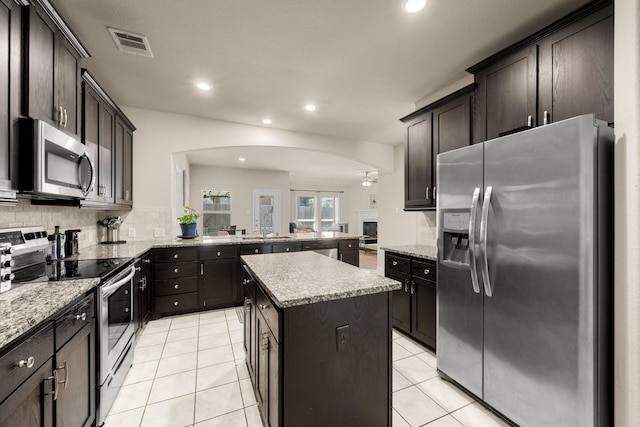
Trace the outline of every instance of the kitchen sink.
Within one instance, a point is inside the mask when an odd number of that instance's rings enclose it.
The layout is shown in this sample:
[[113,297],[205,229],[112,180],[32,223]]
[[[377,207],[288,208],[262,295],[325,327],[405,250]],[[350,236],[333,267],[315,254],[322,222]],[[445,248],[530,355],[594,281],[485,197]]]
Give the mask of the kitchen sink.
[[288,236],[265,236],[267,237],[259,236],[242,236],[241,239],[244,240],[266,240],[285,239],[289,239],[292,237]]

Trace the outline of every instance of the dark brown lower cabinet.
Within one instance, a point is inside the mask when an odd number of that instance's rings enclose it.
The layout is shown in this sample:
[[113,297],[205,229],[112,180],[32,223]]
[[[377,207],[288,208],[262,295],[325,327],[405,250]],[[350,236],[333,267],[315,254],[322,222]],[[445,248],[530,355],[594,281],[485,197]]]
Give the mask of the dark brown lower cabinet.
[[399,281],[403,284],[403,288],[392,293],[392,305],[393,309],[392,318],[393,326],[433,349],[436,349],[436,266],[434,261],[419,259],[387,252],[385,256],[385,276]]
[[145,324],[149,321],[151,312],[151,272],[150,261],[151,263],[150,253],[146,252],[135,263],[136,272],[134,278],[134,322],[136,334],[141,332]]
[[54,426],[88,427],[94,425],[96,409],[96,390],[95,317],[93,294],[73,303],[52,322],[47,323],[35,332],[7,350],[0,358],[0,427],[45,427]]
[[[251,327],[246,326],[247,316],[245,312],[245,343],[246,359],[263,424],[270,427],[287,426],[323,427],[328,426],[391,426],[391,348],[390,293],[380,293],[279,309],[257,283],[255,297],[244,307],[253,310]],[[348,328],[348,343],[339,349],[337,344],[338,328]],[[251,284],[246,295],[251,295]]]
[[52,391],[53,381],[52,377],[53,365],[53,359],[49,358],[44,364],[34,371],[32,375],[0,404],[0,427],[28,427],[48,427],[53,426],[53,395]]

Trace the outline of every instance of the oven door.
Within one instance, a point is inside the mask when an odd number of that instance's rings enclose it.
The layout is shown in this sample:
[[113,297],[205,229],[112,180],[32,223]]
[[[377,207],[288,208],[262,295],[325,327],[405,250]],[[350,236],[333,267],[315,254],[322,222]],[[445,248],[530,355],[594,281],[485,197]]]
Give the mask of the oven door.
[[136,269],[132,266],[118,276],[100,287],[100,384],[106,379],[117,361],[134,334],[133,311],[133,277]]

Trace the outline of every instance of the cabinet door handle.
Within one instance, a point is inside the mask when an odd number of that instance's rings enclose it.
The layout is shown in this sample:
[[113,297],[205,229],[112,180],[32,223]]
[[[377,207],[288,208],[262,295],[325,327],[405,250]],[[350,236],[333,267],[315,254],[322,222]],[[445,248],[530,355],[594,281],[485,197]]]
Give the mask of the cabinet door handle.
[[258,254],[259,253],[259,249],[255,249],[254,252],[254,253]]
[[81,313],[83,314],[79,314],[75,316],[75,318],[76,320],[80,320],[85,321],[87,317],[86,312]]
[[174,306],[178,306],[179,304],[179,302],[178,301],[174,301]]
[[290,249],[288,246],[286,249],[286,252],[289,252],[290,250]]
[[398,262],[396,261],[392,261],[392,265],[395,266],[399,265],[398,264]]
[[533,127],[533,117],[530,115],[528,115],[527,120],[527,126],[529,127]]
[[433,192],[432,192],[434,200],[436,197],[436,186],[433,187]]
[[203,263],[201,263],[200,268],[200,274],[203,275],[204,273],[204,267]]
[[268,308],[268,305],[263,304],[259,304],[258,307],[262,310],[264,310]]
[[411,288],[410,292],[412,296],[415,292],[415,281],[411,281]]
[[404,292],[408,292],[409,279],[405,279],[404,290]]
[[68,388],[67,387],[68,381],[68,365],[66,359],[63,363],[63,366],[58,367],[57,369],[64,369],[65,371],[65,375],[64,380],[58,382],[61,384],[64,384],[64,389]]
[[22,368],[22,367],[26,367],[28,369],[32,368],[34,366],[35,362],[35,358],[33,356],[29,356],[26,361],[24,360],[20,360],[17,365]]
[[430,200],[430,187],[426,187],[426,200]]
[[547,125],[549,122],[549,115],[548,111],[545,110],[543,114],[543,125]]
[[175,268],[174,271],[175,274],[177,274],[179,270],[177,269],[179,268]]
[[177,254],[178,253],[174,254],[173,258],[176,259],[178,259],[179,255]]
[[49,394],[53,394],[53,400],[56,401],[58,396],[58,390],[59,390],[58,386],[59,382],[58,377],[58,373],[57,369],[53,371],[53,375],[47,378],[47,380],[52,380],[53,382],[53,391],[46,393]]
[[143,259],[142,262],[149,263],[152,261],[149,259]]
[[135,271],[138,272],[142,271],[141,270],[141,268],[142,267],[139,266],[135,267]]
[[177,285],[176,283],[174,286],[174,289],[178,289],[179,287],[178,283]]
[[64,126],[66,129],[68,122],[68,120],[67,111],[68,110],[64,109]]
[[218,258],[219,257],[221,256],[221,252],[219,250],[217,253]]
[[430,271],[429,269],[425,269],[424,272],[425,275],[428,275]]
[[269,334],[270,333],[266,332],[262,334],[262,344],[261,349],[265,351],[268,351],[269,349]]
[[58,106],[56,109],[56,112],[58,116],[57,121],[59,126],[63,127],[63,118],[64,120],[63,112],[63,108],[62,106]]

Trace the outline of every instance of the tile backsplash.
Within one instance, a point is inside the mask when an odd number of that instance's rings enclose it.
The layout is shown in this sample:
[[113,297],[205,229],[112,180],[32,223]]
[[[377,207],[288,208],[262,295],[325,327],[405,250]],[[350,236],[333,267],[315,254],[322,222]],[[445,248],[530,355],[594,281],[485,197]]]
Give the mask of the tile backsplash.
[[433,246],[436,246],[437,237],[436,218],[436,211],[425,211],[427,212],[422,212],[418,215],[417,224],[417,244]]
[[[17,206],[13,207],[0,207],[0,228],[9,228],[41,225],[49,232],[53,232],[55,225],[59,225],[62,231],[69,229],[81,229],[79,236],[80,247],[92,246],[102,241],[106,230],[98,221],[108,216],[119,216],[124,219],[120,229],[120,239],[130,241],[154,240],[154,231],[161,230],[167,237],[172,235],[177,223],[172,215],[171,208],[161,207],[142,207],[131,210],[117,211],[106,211],[63,206],[33,205],[26,199],[19,199]],[[130,237],[129,228],[135,228],[135,237]]]

